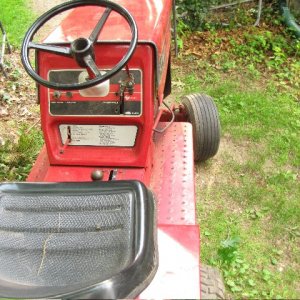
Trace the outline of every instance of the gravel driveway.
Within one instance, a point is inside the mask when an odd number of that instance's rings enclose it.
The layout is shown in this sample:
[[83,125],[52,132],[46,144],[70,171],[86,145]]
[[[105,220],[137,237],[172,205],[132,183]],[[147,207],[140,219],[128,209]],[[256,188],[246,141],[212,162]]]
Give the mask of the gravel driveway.
[[33,10],[34,11],[39,15],[43,14],[45,12],[55,6],[64,2],[67,2],[64,0],[30,0],[30,5]]

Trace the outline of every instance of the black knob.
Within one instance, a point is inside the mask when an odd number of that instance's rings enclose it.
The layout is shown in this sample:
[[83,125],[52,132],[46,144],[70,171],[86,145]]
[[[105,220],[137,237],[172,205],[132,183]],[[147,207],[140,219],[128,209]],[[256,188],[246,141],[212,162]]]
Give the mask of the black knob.
[[68,91],[67,90],[66,95],[68,98],[72,98],[73,96],[72,92]]
[[54,99],[59,99],[61,96],[61,92],[59,91],[54,91],[53,96]]

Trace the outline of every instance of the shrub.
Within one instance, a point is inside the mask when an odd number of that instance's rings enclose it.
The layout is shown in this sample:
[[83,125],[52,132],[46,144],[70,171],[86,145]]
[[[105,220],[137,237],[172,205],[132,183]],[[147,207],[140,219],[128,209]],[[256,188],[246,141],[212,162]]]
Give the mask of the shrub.
[[201,27],[204,21],[205,16],[210,6],[222,3],[225,0],[201,0],[203,1],[195,0],[177,0],[176,3],[177,5],[178,17],[183,21],[193,30],[199,30]]

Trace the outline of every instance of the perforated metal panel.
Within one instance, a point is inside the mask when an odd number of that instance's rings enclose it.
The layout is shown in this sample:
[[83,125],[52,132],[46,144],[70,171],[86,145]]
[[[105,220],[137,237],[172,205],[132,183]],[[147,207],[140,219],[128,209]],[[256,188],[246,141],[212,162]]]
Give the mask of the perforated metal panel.
[[[155,133],[155,155],[151,187],[155,195],[158,202],[158,224],[191,225],[196,224],[195,211],[194,165],[193,152],[192,125],[189,123],[179,122],[175,122],[163,133]],[[159,123],[162,128],[166,126],[166,123]]]

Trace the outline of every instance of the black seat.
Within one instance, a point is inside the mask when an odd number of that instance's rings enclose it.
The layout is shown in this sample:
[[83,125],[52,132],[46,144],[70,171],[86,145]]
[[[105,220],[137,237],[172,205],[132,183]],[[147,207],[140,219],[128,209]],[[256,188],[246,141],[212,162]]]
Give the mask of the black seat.
[[16,183],[0,184],[0,297],[13,298],[35,298],[64,297],[70,299],[96,299],[134,298],[150,283],[157,269],[156,225],[154,203],[153,196],[142,183],[135,181],[115,181],[111,182],[67,183]]

